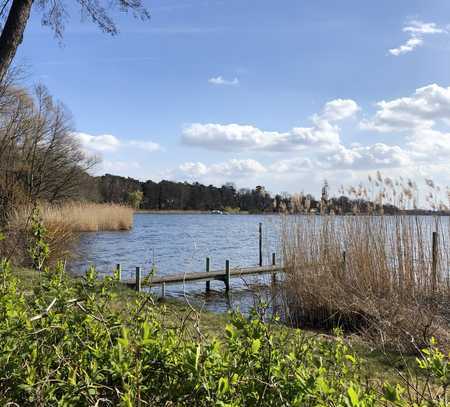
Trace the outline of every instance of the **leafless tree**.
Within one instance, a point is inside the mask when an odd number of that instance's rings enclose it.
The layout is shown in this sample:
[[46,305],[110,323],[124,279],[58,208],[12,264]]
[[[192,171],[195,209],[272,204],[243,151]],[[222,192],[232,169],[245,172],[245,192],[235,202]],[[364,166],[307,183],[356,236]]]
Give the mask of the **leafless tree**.
[[143,20],[149,19],[149,13],[143,4],[143,0],[72,0],[67,2],[63,0],[0,0],[0,18],[5,22],[0,35],[0,81],[4,78],[20,44],[21,44],[26,25],[29,19],[33,4],[42,14],[42,24],[51,28],[58,39],[63,36],[65,22],[70,18],[68,3],[73,3],[78,5],[83,16],[88,18],[102,30],[103,32],[114,35],[118,33],[118,29],[114,21],[110,16],[111,9],[116,8],[124,12],[131,11],[134,16]]
[[38,200],[45,200],[51,202],[71,198],[76,198],[80,190],[80,184],[85,178],[86,172],[95,164],[96,160],[85,155],[83,151],[71,134],[72,132],[70,116],[64,106],[55,102],[43,86],[37,86],[32,94],[11,84],[1,84],[0,89],[0,225],[5,222],[9,213],[15,206],[33,203]]

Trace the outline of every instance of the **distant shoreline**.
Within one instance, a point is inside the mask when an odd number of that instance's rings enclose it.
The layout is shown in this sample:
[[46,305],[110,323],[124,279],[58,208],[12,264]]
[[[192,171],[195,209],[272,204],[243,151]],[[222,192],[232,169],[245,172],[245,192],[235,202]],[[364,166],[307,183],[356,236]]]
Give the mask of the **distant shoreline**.
[[[135,213],[148,214],[209,214],[207,215],[212,214],[212,211],[198,210],[152,210],[140,209],[135,211]],[[227,215],[247,215],[251,214],[247,211],[239,211],[241,212],[231,213],[224,213]],[[263,214],[265,213],[261,213],[261,215]]]
[[[374,213],[370,214],[364,213],[359,213],[355,215],[351,214],[335,214],[335,216],[343,216],[347,217],[356,216],[383,216],[387,217],[396,216],[433,216],[446,217],[450,216],[450,213],[444,213],[440,212],[436,213],[431,212],[429,213],[417,213],[413,211],[403,211],[403,212],[392,214],[380,214]],[[136,214],[182,214],[187,215],[192,214],[215,215],[212,211],[200,210],[154,210],[140,209],[135,211]],[[312,213],[308,214],[304,213],[294,213],[290,214],[275,212],[268,212],[252,213],[248,211],[242,211],[238,212],[225,212],[220,215],[255,215],[259,216],[268,215],[297,215],[320,216],[325,216],[318,213]]]

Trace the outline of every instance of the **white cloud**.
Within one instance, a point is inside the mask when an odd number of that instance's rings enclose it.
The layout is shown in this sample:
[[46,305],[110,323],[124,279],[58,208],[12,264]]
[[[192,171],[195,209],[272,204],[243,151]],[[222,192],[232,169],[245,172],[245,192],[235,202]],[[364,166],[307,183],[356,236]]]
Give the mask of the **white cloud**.
[[360,109],[356,102],[350,99],[336,99],[326,103],[323,110],[321,117],[325,120],[332,121],[339,121],[355,115]]
[[200,176],[204,175],[208,173],[208,167],[204,164],[200,162],[187,162],[180,165],[179,168],[183,173],[193,176]]
[[98,135],[93,135],[82,132],[76,132],[71,135],[76,138],[84,150],[89,153],[110,153],[115,152],[120,148],[135,148],[149,152],[154,152],[162,150],[161,146],[157,143],[150,141],[135,140],[127,141],[122,141],[118,138],[110,134]]
[[107,152],[116,151],[120,145],[120,141],[114,136],[109,134],[94,136],[86,133],[80,132],[71,133],[80,143],[83,148],[89,151],[94,152]]
[[324,158],[326,165],[333,169],[373,170],[388,168],[395,168],[409,166],[413,164],[411,157],[411,153],[397,145],[392,146],[382,143],[377,143],[367,146],[358,146],[347,148],[342,146],[331,154]]
[[239,84],[240,83],[238,78],[236,78],[236,77],[231,80],[228,80],[219,75],[219,76],[208,79],[208,82],[213,85],[226,86],[238,86]]
[[157,143],[150,141],[141,141],[133,140],[128,143],[131,146],[144,150],[148,152],[153,152],[160,151],[162,150],[161,146]]
[[445,30],[439,27],[438,27],[436,23],[425,23],[421,21],[417,20],[412,20],[403,29],[404,32],[410,33],[413,35],[439,34],[446,32]]
[[438,27],[436,23],[425,23],[421,21],[413,20],[406,25],[403,29],[403,32],[407,33],[410,37],[405,44],[400,45],[399,47],[390,49],[389,53],[394,56],[399,56],[411,52],[424,44],[424,37],[428,35],[439,34],[447,33],[444,29]]
[[361,122],[362,129],[384,132],[406,131],[431,128],[440,121],[447,120],[450,115],[450,87],[445,88],[436,84],[433,84],[417,89],[412,96],[399,98],[389,101],[382,101],[376,104],[378,109],[374,117],[370,120]]
[[437,162],[441,160],[448,161],[448,157],[450,157],[450,133],[447,133],[430,129],[422,129],[414,132],[407,140],[407,146],[412,152],[418,161]]
[[[265,178],[282,177],[278,179],[292,178],[296,174],[302,176],[342,171],[352,174],[382,169],[395,173],[403,171],[412,171],[419,166],[427,168],[447,161],[450,154],[450,132],[444,132],[436,128],[439,124],[449,126],[448,119],[450,115],[450,89],[433,84],[418,89],[410,96],[377,103],[377,110],[373,117],[360,123],[360,128],[380,133],[396,133],[404,138],[401,143],[393,144],[382,142],[344,144],[340,138],[340,128],[334,123],[355,115],[360,109],[355,101],[337,99],[326,104],[320,113],[312,116],[312,127],[296,127],[285,133],[263,131],[254,126],[233,124],[197,124],[186,127],[183,133],[184,142],[210,149],[225,151],[243,151],[241,150],[283,152],[284,157],[269,164],[258,164],[267,171],[254,171],[255,175],[265,173]],[[242,174],[238,171],[234,172],[223,163],[210,165],[199,163],[189,163],[183,169],[193,175],[204,176],[215,174]]]
[[225,162],[209,165],[199,162],[188,162],[180,165],[179,170],[183,173],[190,176],[206,176],[204,175],[213,176],[225,177],[236,176],[248,176],[263,173],[267,171],[265,167],[257,161],[252,159],[232,159]]
[[355,115],[359,109],[358,105],[352,100],[337,99],[326,103],[321,113],[315,115],[311,118],[313,125],[309,127],[296,127],[287,132],[269,131],[262,130],[252,125],[205,123],[194,123],[184,128],[182,132],[182,142],[187,145],[205,148],[210,150],[225,151],[259,150],[274,151],[302,150],[308,147],[316,147],[323,148],[332,147],[340,143],[340,129],[334,123]]
[[396,48],[390,49],[389,48],[389,53],[394,56],[397,56],[405,54],[411,52],[418,47],[423,45],[423,38],[414,37],[409,39],[408,39],[405,44],[403,44]]

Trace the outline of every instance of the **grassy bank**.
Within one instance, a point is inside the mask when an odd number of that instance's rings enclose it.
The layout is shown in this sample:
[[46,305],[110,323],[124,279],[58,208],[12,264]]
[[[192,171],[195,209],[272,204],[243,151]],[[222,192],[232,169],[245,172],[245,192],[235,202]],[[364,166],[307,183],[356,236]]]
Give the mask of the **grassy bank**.
[[[219,313],[205,310],[197,306],[190,304],[185,299],[163,298],[151,297],[151,302],[155,309],[159,318],[172,327],[183,327],[186,334],[191,337],[195,337],[200,330],[202,336],[212,339],[222,339],[226,338],[225,326],[229,323],[230,317],[228,313]],[[373,379],[382,381],[387,380],[400,382],[399,371],[407,375],[408,368],[415,374],[420,374],[420,370],[415,367],[415,356],[392,351],[375,348],[361,336],[351,334],[344,337],[346,344],[356,352],[361,360],[363,370]],[[115,283],[109,287],[112,294],[110,307],[128,318],[127,312],[130,304],[136,303],[139,299],[146,298],[148,294],[139,293],[123,284]],[[42,284],[43,279],[41,274],[28,268],[17,268],[13,271],[19,282],[20,290],[29,295]],[[324,341],[333,341],[337,339],[335,335],[312,329],[302,329],[301,331],[305,336]],[[282,332],[294,336],[299,330],[285,324],[278,320],[271,320],[270,324],[275,332]],[[67,276],[69,285],[74,285],[83,278]]]

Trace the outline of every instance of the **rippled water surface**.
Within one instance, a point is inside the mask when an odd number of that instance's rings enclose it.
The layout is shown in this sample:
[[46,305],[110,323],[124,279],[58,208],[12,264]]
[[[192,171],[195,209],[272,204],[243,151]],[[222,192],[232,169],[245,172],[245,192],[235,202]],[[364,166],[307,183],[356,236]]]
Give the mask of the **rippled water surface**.
[[[223,269],[228,258],[232,267],[256,266],[259,260],[258,241],[259,222],[263,223],[263,260],[265,265],[271,261],[271,255],[274,251],[279,259],[280,229],[280,217],[276,215],[219,215],[197,214],[134,214],[134,225],[132,231],[122,232],[110,232],[88,233],[82,235],[79,246],[79,259],[71,264],[71,268],[74,273],[83,273],[89,264],[95,264],[101,274],[111,273],[117,263],[122,264],[123,278],[133,278],[136,265],[143,267],[144,275],[150,270],[153,262],[156,266],[158,276],[186,272],[205,271],[205,257],[211,257],[211,269]],[[199,282],[185,285],[167,286],[166,295],[176,297],[187,296],[195,302],[204,304],[207,309],[223,311],[232,306],[238,306],[244,310],[253,305],[255,289],[249,290],[248,285],[269,282],[269,276],[255,278],[247,277],[244,281],[237,278],[232,279],[231,295],[227,298],[224,294],[224,284],[220,282],[211,282],[212,293],[204,296],[205,282]]]

